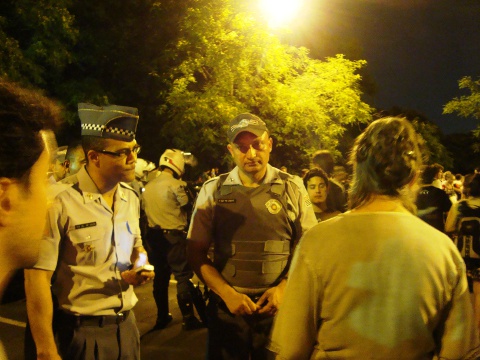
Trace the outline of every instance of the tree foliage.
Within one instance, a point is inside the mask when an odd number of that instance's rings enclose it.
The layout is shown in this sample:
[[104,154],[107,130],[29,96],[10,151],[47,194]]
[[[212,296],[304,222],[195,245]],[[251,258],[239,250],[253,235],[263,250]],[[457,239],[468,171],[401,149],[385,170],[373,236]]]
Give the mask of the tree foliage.
[[437,163],[442,164],[447,169],[452,169],[454,164],[452,156],[442,142],[442,135],[438,126],[430,121],[426,122],[418,118],[413,118],[412,123],[416,131],[421,135],[425,142],[424,153],[430,164]]
[[0,75],[14,80],[44,88],[61,78],[63,71],[68,64],[72,62],[72,48],[76,41],[79,32],[73,26],[74,19],[67,8],[71,1],[63,0],[5,0],[0,3]]
[[[466,76],[459,80],[459,89],[466,89],[471,93],[468,95],[463,95],[459,97],[456,97],[450,101],[444,106],[443,111],[444,114],[450,114],[455,113],[464,118],[473,117],[480,120],[480,78],[477,80],[473,80],[471,76]],[[477,137],[480,137],[480,127],[474,132]]]
[[309,155],[320,148],[335,149],[346,125],[370,120],[372,109],[362,101],[357,70],[364,66],[365,61],[351,61],[339,56],[322,61],[310,59],[307,49],[284,45],[248,12],[248,7],[233,7],[233,2],[225,0],[198,0],[187,11],[174,52],[181,61],[168,73],[171,86],[166,95],[166,104],[161,110],[170,120],[163,129],[173,137],[177,147],[184,148],[194,144],[202,156],[209,154],[222,155],[226,142],[226,129],[229,119],[242,112],[253,112],[265,120],[276,139],[277,162],[299,169],[307,164]]
[[473,173],[476,168],[480,167],[480,152],[475,150],[478,146],[478,139],[471,131],[470,133],[460,134],[450,134],[445,137],[444,142],[445,145],[452,154],[454,160],[453,167],[447,170],[453,170],[454,173],[459,173],[464,174]]
[[91,102],[99,105],[110,104],[119,104],[138,107],[142,118],[139,135],[146,151],[151,159],[157,159],[161,149],[159,131],[161,121],[157,114],[157,108],[163,101],[158,95],[163,88],[162,75],[170,65],[165,52],[168,43],[174,39],[178,28],[179,18],[183,17],[183,10],[190,0],[180,2],[172,0],[157,1],[153,0],[118,1],[112,0],[86,0],[79,2],[67,0],[7,0],[0,2],[0,74],[16,81],[42,88],[51,96],[62,102],[66,109],[66,116],[69,126],[60,134],[59,143],[65,144],[80,135],[79,120],[77,114],[77,102]]

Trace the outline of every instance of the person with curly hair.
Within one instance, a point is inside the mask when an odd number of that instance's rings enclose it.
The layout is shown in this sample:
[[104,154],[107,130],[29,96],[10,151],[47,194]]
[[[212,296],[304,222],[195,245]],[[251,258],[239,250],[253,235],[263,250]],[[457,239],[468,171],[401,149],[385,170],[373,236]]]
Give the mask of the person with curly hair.
[[417,173],[422,163],[421,140],[407,119],[389,117],[374,121],[357,139],[350,157],[354,172],[349,195],[351,211],[316,225],[303,236],[294,254],[282,304],[275,320],[269,348],[281,359],[431,359],[435,357],[445,359],[476,359],[480,354],[480,341],[474,321],[465,273],[465,264],[450,238],[413,215]]

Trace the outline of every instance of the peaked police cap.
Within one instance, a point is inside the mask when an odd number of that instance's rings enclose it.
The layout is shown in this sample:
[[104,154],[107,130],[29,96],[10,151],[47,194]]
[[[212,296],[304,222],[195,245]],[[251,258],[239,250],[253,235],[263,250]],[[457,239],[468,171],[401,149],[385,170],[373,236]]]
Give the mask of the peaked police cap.
[[122,141],[129,142],[134,140],[139,117],[137,108],[114,105],[106,106],[102,107],[86,103],[78,103],[78,112],[81,123],[81,135],[84,136],[86,135],[104,138],[109,138]]

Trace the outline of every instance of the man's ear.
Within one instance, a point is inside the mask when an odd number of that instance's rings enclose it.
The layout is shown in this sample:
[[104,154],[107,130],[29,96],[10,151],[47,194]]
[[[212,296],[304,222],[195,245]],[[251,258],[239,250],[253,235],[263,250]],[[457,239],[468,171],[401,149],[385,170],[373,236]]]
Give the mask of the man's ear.
[[99,159],[99,155],[96,151],[92,150],[89,150],[87,154],[88,162],[91,163],[92,163],[98,166]]
[[227,143],[227,148],[229,151],[229,152],[232,156],[233,158],[233,146],[229,143],[228,145]]
[[14,205],[17,193],[16,188],[17,184],[9,178],[1,177],[0,180],[0,226],[4,226],[8,219]]

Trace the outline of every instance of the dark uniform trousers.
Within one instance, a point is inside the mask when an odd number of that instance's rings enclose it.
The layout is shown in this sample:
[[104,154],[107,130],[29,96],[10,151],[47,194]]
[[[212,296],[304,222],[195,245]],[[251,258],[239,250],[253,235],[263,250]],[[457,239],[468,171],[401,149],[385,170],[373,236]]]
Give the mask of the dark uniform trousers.
[[84,316],[78,317],[73,315],[69,315],[60,311],[56,314],[58,351],[63,359],[76,360],[133,360],[140,359],[140,337],[133,311],[124,312],[118,315],[106,316]]
[[[229,311],[225,303],[214,293],[210,292],[207,308],[208,326],[208,332],[209,332],[206,358],[212,360],[227,360],[231,359],[240,360],[267,360],[274,359],[275,355],[266,349],[265,345],[268,341],[274,318],[270,315],[243,315],[245,316],[234,315]],[[250,296],[255,303],[261,295],[256,296]]]
[[168,314],[168,290],[170,277],[172,272],[177,282],[177,295],[188,294],[189,297],[192,286],[190,279],[193,277],[193,272],[188,264],[186,256],[186,233],[179,230],[166,230],[148,227],[146,238],[146,242],[149,261],[155,268],[155,277],[153,281],[153,294],[159,314],[159,318]]

